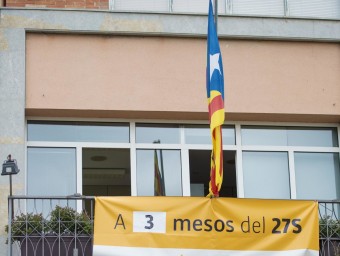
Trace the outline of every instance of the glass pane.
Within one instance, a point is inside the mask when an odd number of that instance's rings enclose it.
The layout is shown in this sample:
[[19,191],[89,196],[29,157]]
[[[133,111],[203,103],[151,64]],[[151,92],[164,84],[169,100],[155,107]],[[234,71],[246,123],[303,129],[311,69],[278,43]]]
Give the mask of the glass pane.
[[28,123],[28,141],[57,141],[80,142],[104,142],[129,143],[129,124],[109,123],[90,123],[68,122],[32,122],[34,121]]
[[288,142],[289,146],[303,146],[330,147],[334,147],[338,146],[337,137],[337,133],[336,128],[332,129],[333,128],[302,128],[296,127],[298,128],[292,128],[288,130]]
[[296,176],[297,198],[302,199],[310,199],[327,200],[340,199],[339,160],[339,153],[295,153],[295,170]]
[[[154,196],[156,188],[155,183],[155,169],[158,169],[160,173],[160,183],[162,184],[163,179],[165,186],[165,196],[182,196],[181,164],[180,150],[156,150],[157,154],[157,158],[155,155],[155,150],[137,150],[137,192],[138,196]],[[164,172],[164,176],[162,175]]]
[[[210,129],[208,125],[186,125],[185,128],[185,143],[188,144],[211,144],[211,138]],[[223,126],[222,131],[222,136],[223,144],[226,145],[235,145],[235,130],[233,126]]]
[[261,145],[265,146],[269,145],[282,146],[286,146],[287,144],[287,132],[285,128],[281,127],[273,127],[251,126],[242,126],[241,132],[242,140],[242,144],[245,145]]
[[76,191],[76,152],[75,148],[28,148],[27,155],[28,153],[27,164],[27,179],[28,195],[43,196],[47,195],[56,196],[62,196],[73,195]]
[[[31,196],[66,196],[76,194],[76,152],[75,148],[27,148],[27,194]],[[68,205],[69,206],[75,208],[75,201],[62,201],[53,204],[53,206],[46,203],[44,205],[44,200],[38,200],[34,202],[30,200],[27,206],[27,211],[30,212],[34,211],[41,212],[45,215],[56,205],[64,206]]]
[[284,14],[284,1],[282,0],[255,0],[257,1],[251,0],[235,0],[237,1],[233,1],[233,14],[252,15],[260,15],[279,16],[283,16]]
[[252,126],[242,126],[242,145],[251,145],[292,146],[304,146],[327,147],[334,147],[338,146],[337,137],[337,132],[336,128],[324,128],[302,127],[274,127]]
[[[205,0],[184,0],[186,1],[180,0],[172,0],[172,8],[173,12],[197,13],[202,13],[207,14],[208,10],[209,2]],[[225,13],[226,4],[226,0],[218,0],[218,12],[221,13]],[[213,0],[213,4],[214,6],[214,2]]]
[[138,0],[114,0],[114,10],[136,11],[160,11],[165,12],[169,11],[169,0],[142,0],[144,1]]
[[164,125],[144,124],[137,124],[136,127],[136,142],[139,143],[151,143],[172,144],[176,144],[180,143],[180,133],[179,126],[177,125]]
[[288,163],[288,154],[285,152],[243,152],[243,165],[244,185],[245,197],[250,198],[261,198],[284,199],[290,199],[290,193],[289,172]]
[[289,12],[290,16],[296,16],[313,17],[332,18],[339,19],[340,13],[340,4],[339,0],[329,0],[325,1],[315,0],[296,0],[292,1],[289,1]]

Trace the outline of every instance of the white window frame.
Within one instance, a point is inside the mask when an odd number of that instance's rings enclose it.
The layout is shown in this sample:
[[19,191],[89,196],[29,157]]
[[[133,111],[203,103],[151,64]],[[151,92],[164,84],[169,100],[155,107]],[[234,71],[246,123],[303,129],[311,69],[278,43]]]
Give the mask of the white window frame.
[[[25,156],[27,155],[27,147],[69,147],[76,148],[77,168],[76,172],[77,176],[77,180],[76,193],[82,194],[82,148],[125,148],[130,149],[131,187],[131,196],[137,196],[137,174],[136,151],[139,149],[173,149],[180,150],[181,155],[182,177],[182,192],[183,196],[190,196],[189,150],[195,149],[198,150],[211,150],[213,146],[205,144],[185,144],[184,139],[184,130],[183,125],[191,124],[203,125],[208,125],[208,121],[204,122],[200,121],[156,120],[105,119],[63,118],[61,119],[51,118],[27,117],[25,121],[26,135]],[[256,122],[225,122],[225,125],[231,125],[235,127],[235,145],[224,145],[222,149],[236,152],[235,160],[237,195],[238,198],[244,198],[243,168],[242,151],[259,151],[282,152],[287,152],[288,156],[288,160],[290,183],[290,189],[291,199],[296,199],[296,187],[294,161],[294,152],[314,152],[319,153],[323,152],[332,153],[338,153],[340,159],[340,124],[328,123],[323,124],[317,123]],[[84,142],[64,142],[42,141],[27,141],[27,128],[28,122],[33,120],[44,121],[73,121],[125,123],[129,123],[130,133],[130,143],[122,143]],[[338,147],[312,147],[290,146],[252,146],[242,145],[242,141],[241,132],[242,126],[265,126],[296,127],[324,127],[337,129],[338,143]],[[135,135],[136,129],[136,123],[169,124],[178,124],[180,128],[180,144],[162,144],[136,143],[136,139]],[[25,172],[25,189],[27,195],[27,172]],[[25,158],[25,168],[27,171],[27,159]]]

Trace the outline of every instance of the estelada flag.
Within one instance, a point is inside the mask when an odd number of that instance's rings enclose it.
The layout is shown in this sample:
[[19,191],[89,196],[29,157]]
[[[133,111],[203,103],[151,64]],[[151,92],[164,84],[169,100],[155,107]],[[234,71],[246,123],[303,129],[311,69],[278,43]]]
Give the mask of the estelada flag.
[[207,43],[207,85],[206,83],[207,91],[207,95],[209,107],[210,128],[212,140],[211,167],[210,173],[209,194],[208,196],[219,196],[219,191],[220,191],[223,179],[223,163],[222,130],[222,126],[224,123],[225,118],[224,105],[224,80],[222,60],[215,23],[214,21],[213,8],[211,0],[209,0],[208,30]]

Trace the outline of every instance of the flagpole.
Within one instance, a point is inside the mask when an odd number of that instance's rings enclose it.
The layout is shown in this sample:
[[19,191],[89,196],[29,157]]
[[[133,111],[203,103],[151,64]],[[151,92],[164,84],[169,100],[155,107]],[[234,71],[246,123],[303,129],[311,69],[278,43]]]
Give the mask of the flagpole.
[[[217,0],[209,0],[208,30],[207,43],[207,83],[206,85],[207,91],[210,126],[212,142],[211,165],[210,173],[209,192],[208,197],[218,197],[223,181],[223,154],[222,131],[222,126],[224,123],[225,118],[224,107],[224,86],[223,69],[221,52],[218,40],[217,27],[217,22],[218,13]],[[214,2],[215,6],[212,6]]]
[[[165,186],[165,182],[164,171],[163,160],[163,156],[162,149],[160,149],[160,168],[161,180],[163,191],[164,196],[166,195]],[[155,143],[160,144],[161,143],[160,139],[156,140],[152,142]],[[156,153],[157,155],[157,151],[156,149]]]
[[215,6],[214,10],[215,8],[214,13],[214,18],[215,22],[216,32],[218,35],[218,0],[214,0],[214,6]]
[[162,186],[164,190],[163,193],[164,191],[164,196],[166,195],[165,182],[164,171],[163,160],[163,156],[162,149],[160,149],[160,157],[161,171],[162,177],[161,182],[162,180]]

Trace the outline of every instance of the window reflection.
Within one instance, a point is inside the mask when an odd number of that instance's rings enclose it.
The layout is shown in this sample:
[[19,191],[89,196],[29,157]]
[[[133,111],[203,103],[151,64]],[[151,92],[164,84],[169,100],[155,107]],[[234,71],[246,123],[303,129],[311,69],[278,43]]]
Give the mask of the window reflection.
[[[31,196],[66,196],[76,194],[76,152],[75,148],[28,148],[27,151],[27,194]],[[47,209],[52,206],[42,204],[40,205],[34,205],[32,204],[28,205],[29,210],[33,207]],[[60,202],[60,205],[70,204],[71,207],[75,207],[75,202],[71,203],[67,202]]]
[[300,152],[294,154],[295,162],[296,183],[297,191],[297,198],[302,199],[310,199],[327,200],[340,199],[339,160],[339,155],[336,153],[304,153]]
[[287,152],[243,152],[243,165],[244,185],[245,197],[250,198],[262,198],[285,199],[290,199],[290,193],[289,172],[288,163],[288,156]]
[[177,125],[162,125],[156,124],[158,125],[150,124],[137,124],[136,127],[136,142],[139,143],[152,143],[171,144],[175,144],[180,143],[180,135],[179,126]]
[[300,128],[296,127],[298,128],[293,128],[288,130],[288,145],[291,146],[306,146],[327,147],[336,147],[338,146],[338,142],[337,133],[336,129],[328,128]]
[[337,147],[338,145],[337,131],[336,128],[322,128],[300,127],[274,127],[252,126],[242,126],[241,135],[242,133],[242,144],[245,145],[282,146],[304,146],[327,147]]
[[[156,188],[155,187],[155,168],[158,168],[160,170],[161,174],[164,173],[165,195],[168,196],[182,196],[181,161],[180,150],[137,150],[137,192],[138,196],[154,196]],[[155,151],[157,154],[158,165],[156,165]]]
[[30,121],[28,124],[28,141],[59,141],[82,142],[104,142],[129,143],[129,124],[113,123],[98,123],[76,122],[40,122]]

